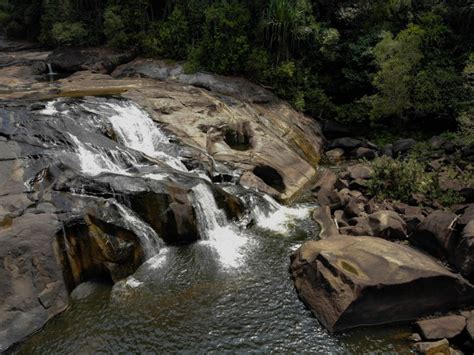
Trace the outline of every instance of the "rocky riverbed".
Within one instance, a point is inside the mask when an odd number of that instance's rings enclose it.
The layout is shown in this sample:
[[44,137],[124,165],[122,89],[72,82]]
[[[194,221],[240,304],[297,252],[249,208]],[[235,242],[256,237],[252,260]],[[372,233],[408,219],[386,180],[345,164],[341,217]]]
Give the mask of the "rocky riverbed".
[[[473,215],[472,186],[455,185],[465,200],[448,211],[439,205],[404,204],[394,201],[380,201],[366,192],[367,182],[373,172],[367,164],[351,160],[339,167],[340,160],[404,154],[414,146],[411,140],[399,141],[380,149],[366,140],[345,137],[326,142],[318,122],[297,112],[264,88],[242,79],[217,76],[206,73],[186,74],[180,64],[139,58],[105,49],[78,49],[47,51],[27,43],[2,43],[0,58],[0,172],[2,183],[0,190],[0,295],[0,352],[37,331],[72,304],[71,292],[87,280],[101,280],[115,284],[111,299],[123,290],[146,282],[144,261],[173,255],[177,267],[188,270],[179,252],[189,244],[211,246],[217,254],[205,254],[205,260],[217,258],[221,269],[233,268],[259,238],[274,246],[276,236],[289,238],[280,251],[292,256],[290,270],[298,295],[325,328],[333,332],[364,326],[429,319],[416,323],[420,351],[453,351],[449,342],[467,351],[472,348],[473,260]],[[470,160],[470,147],[450,147],[433,139],[432,143]],[[264,263],[254,270],[259,287],[266,287]],[[289,261],[274,260],[265,252],[256,256],[260,261],[268,258],[277,269]],[[196,263],[203,251],[195,249],[185,254]],[[321,343],[299,341],[315,351],[322,351]],[[295,351],[296,342],[282,344],[281,351]],[[321,157],[330,162],[328,170],[318,166]],[[453,312],[449,317],[431,319],[433,314]],[[295,302],[286,293],[274,291],[288,302]],[[211,292],[217,299],[231,296],[217,292]],[[282,205],[306,202],[293,209]],[[331,351],[349,350],[335,345]],[[272,291],[279,283],[267,282]],[[178,285],[166,281],[171,291]],[[248,288],[248,279],[237,279]],[[222,289],[233,289],[227,280]],[[184,283],[194,287],[191,278]],[[195,279],[208,280],[200,274]]]

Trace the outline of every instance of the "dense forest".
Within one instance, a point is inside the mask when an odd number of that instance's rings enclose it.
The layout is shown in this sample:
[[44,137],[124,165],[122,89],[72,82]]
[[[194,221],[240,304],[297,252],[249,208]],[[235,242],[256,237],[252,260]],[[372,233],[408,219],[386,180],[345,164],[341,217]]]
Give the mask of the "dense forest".
[[186,61],[187,71],[205,70],[222,74],[241,75],[272,89],[299,109],[319,119],[334,119],[345,123],[403,125],[412,124],[447,129],[471,124],[473,111],[468,83],[474,72],[474,3],[470,0],[359,0],[353,1],[299,0],[8,0],[0,0],[0,24],[9,37],[35,39],[49,47],[107,45],[114,48],[132,50],[141,55]]

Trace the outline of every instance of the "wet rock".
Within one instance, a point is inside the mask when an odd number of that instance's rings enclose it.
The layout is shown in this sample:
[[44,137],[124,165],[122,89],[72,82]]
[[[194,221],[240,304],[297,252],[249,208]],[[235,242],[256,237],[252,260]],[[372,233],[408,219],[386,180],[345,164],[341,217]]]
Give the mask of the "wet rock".
[[414,345],[414,348],[419,352],[423,354],[430,355],[441,354],[450,355],[450,351],[449,342],[446,338],[436,342],[421,342]]
[[465,317],[458,315],[454,315],[452,316],[448,316],[424,320],[415,323],[424,339],[429,340],[436,340],[445,338],[450,339],[460,335],[466,326],[466,321]]
[[341,149],[346,152],[349,152],[355,149],[364,145],[363,141],[362,141],[358,139],[347,137],[343,137],[334,140],[329,143],[328,148],[330,150],[338,148]]
[[416,140],[409,138],[411,139],[402,139],[398,140],[393,143],[393,152],[394,156],[397,156],[408,151],[416,144]]
[[327,207],[322,207],[317,209],[313,214],[313,219],[319,224],[321,229],[319,235],[320,238],[323,239],[339,235],[338,229],[332,218],[330,208],[326,206]]
[[446,257],[451,249],[452,250],[454,241],[452,237],[454,233],[454,228],[457,217],[453,212],[441,211],[440,210],[434,212],[427,216],[425,220],[420,224],[415,232],[411,235],[410,240],[413,244],[427,251],[433,255],[439,257]]
[[71,298],[76,301],[85,299],[94,294],[102,285],[102,284],[90,281],[89,281],[79,284],[71,293]]
[[246,187],[250,187],[254,188],[275,198],[278,198],[279,194],[281,193],[264,182],[261,178],[257,177],[253,172],[247,171],[241,175],[239,182],[242,186]]
[[343,159],[344,155],[344,151],[342,149],[338,148],[334,149],[332,149],[325,152],[325,154],[330,163],[335,164],[339,162]]
[[299,296],[323,325],[330,331],[339,331],[350,328],[418,319],[435,311],[445,311],[472,302],[474,295],[474,287],[460,277],[448,271],[430,257],[409,247],[393,243],[380,238],[364,237],[335,236],[323,240],[306,242],[292,255],[290,270]]

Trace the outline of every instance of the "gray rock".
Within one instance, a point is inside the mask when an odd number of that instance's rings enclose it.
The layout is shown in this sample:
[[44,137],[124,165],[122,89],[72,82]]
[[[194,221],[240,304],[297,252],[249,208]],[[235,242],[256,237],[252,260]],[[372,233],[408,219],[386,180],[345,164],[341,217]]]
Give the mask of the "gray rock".
[[374,171],[371,168],[366,165],[362,164],[357,164],[347,168],[348,173],[349,171],[350,178],[354,180],[359,179],[368,179]]
[[89,281],[79,284],[71,293],[71,298],[76,301],[82,300],[87,298],[95,293],[102,285],[102,284],[90,281]]
[[377,153],[375,150],[363,147],[359,147],[354,150],[352,154],[356,159],[363,159],[372,160],[376,158],[377,157]]
[[348,137],[344,137],[333,140],[329,143],[328,148],[329,150],[339,148],[345,151],[345,152],[349,152],[355,149],[364,145],[363,141],[354,138]]
[[334,149],[332,149],[325,152],[325,154],[330,163],[335,164],[339,162],[343,159],[344,155],[344,151],[342,149],[338,148]]

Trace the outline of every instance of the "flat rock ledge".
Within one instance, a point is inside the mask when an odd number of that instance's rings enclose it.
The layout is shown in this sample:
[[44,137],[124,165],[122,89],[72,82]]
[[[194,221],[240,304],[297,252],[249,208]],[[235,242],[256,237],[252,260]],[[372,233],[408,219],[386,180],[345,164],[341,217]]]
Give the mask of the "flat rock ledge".
[[446,269],[432,258],[409,247],[379,238],[362,236],[358,237],[342,235],[323,240],[306,242],[292,255],[290,270],[299,296],[323,325],[332,332],[363,326],[367,326],[414,320],[436,312],[445,312],[474,302],[474,287],[468,281]]

